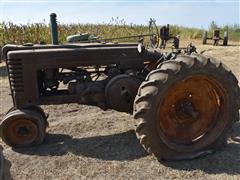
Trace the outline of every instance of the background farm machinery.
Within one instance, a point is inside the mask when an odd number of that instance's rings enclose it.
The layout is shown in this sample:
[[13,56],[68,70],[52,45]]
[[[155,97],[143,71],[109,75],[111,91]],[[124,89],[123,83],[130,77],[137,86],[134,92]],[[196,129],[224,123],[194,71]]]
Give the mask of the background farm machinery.
[[207,44],[207,40],[212,40],[212,44],[215,46],[219,45],[219,41],[223,40],[221,41],[223,41],[222,45],[225,46],[229,45],[228,44],[228,32],[226,31],[224,32],[223,39],[220,34],[220,30],[218,29],[214,29],[212,35],[212,37],[208,37],[208,35],[207,31],[204,32],[203,37],[203,44]]
[[167,42],[169,42],[173,45],[171,47],[174,49],[178,49],[179,47],[180,36],[179,35],[173,36],[175,35],[170,34],[170,28],[169,23],[167,26],[163,26],[159,29],[160,28],[156,25],[156,21],[154,19],[150,18],[148,29],[148,34],[142,34],[130,36],[126,36],[113,38],[103,38],[87,33],[81,33],[73,35],[68,36],[67,38],[67,42],[70,43],[95,43],[93,42],[101,43],[114,42],[125,40],[123,41],[134,39],[135,43],[136,42],[142,43],[147,41],[146,40],[145,38],[149,38],[149,42],[148,46],[149,46],[153,48],[161,48],[165,49]]

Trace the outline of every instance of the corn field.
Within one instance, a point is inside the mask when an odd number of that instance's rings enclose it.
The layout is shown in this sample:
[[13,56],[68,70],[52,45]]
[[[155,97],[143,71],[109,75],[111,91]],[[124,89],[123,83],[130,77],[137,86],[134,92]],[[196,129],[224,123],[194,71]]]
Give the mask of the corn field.
[[[110,23],[102,24],[58,24],[59,42],[64,44],[67,36],[79,33],[89,33],[102,38],[109,38],[125,36],[137,35],[144,34],[148,33],[148,26],[146,25],[126,24],[124,20],[119,18],[115,19],[111,19]],[[0,38],[1,36],[0,46],[7,44],[13,44],[36,43],[51,43],[50,27],[46,22],[40,23],[36,23],[24,25],[17,25],[11,22],[4,22],[0,24]],[[174,35],[180,35],[180,38],[189,39],[201,39],[204,30],[195,28],[188,28],[174,25],[170,27],[170,33]],[[240,41],[240,30],[239,25],[234,28],[228,27],[229,35],[230,40]],[[222,30],[222,31],[226,30],[226,25]],[[210,31],[209,35],[211,35],[211,29]]]

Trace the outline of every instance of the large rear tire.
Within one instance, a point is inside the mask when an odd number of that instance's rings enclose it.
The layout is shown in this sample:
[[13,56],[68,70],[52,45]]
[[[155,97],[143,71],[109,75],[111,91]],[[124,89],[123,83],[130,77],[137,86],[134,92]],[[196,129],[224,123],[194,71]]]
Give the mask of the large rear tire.
[[137,121],[136,134],[140,142],[147,151],[160,159],[169,160],[192,159],[216,151],[225,145],[233,123],[239,119],[239,91],[238,82],[235,76],[223,64],[205,56],[195,54],[190,56],[184,55],[180,56],[175,60],[162,63],[159,68],[151,72],[146,79],[140,86],[134,105],[134,117]]

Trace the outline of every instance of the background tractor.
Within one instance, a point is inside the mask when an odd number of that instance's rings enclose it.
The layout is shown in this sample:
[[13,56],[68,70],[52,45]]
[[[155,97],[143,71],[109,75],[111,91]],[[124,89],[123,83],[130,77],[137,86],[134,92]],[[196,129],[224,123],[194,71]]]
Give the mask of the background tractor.
[[[136,135],[142,145],[148,153],[153,154],[160,159],[171,160],[190,159],[214,152],[224,146],[227,141],[232,124],[240,119],[238,111],[240,107],[239,96],[240,92],[237,79],[229,69],[222,63],[210,57],[199,54],[191,43],[185,51],[178,49],[168,53],[163,53],[157,48],[144,46],[142,41],[138,43],[110,43],[102,42],[58,44],[56,14],[51,14],[52,45],[35,45],[29,46],[6,45],[3,49],[3,57],[6,62],[14,107],[7,112],[0,124],[0,134],[3,141],[10,146],[17,148],[27,147],[43,143],[48,125],[47,117],[40,105],[75,103],[97,106],[104,110],[112,109],[133,114],[136,124]],[[145,35],[159,39],[159,33]]]
[[92,35],[94,34],[84,33],[80,33],[73,35],[68,36],[67,38],[67,42],[70,43],[92,43],[96,42],[100,43],[104,43],[121,40],[130,40],[134,39],[136,43],[136,40],[141,43],[147,41],[143,38],[148,38],[149,36],[149,42],[148,46],[149,46],[156,49],[156,48],[160,48],[165,49],[167,43],[171,43],[171,47],[174,49],[179,49],[180,39],[179,40],[180,35],[175,36],[171,34],[170,33],[170,27],[168,23],[167,26],[163,26],[159,29],[157,25],[156,24],[156,20],[151,18],[150,19],[149,21],[148,34],[142,34],[131,36],[127,36],[112,38],[102,38],[98,36]]
[[220,30],[218,29],[214,29],[212,35],[213,33],[212,37],[208,37],[208,35],[207,31],[204,32],[203,37],[203,44],[207,44],[207,40],[211,40],[213,41],[212,43],[214,46],[218,46],[219,45],[219,41],[221,40],[223,41],[222,45],[225,46],[229,45],[228,44],[228,33],[226,30],[224,33],[223,39],[220,35]]

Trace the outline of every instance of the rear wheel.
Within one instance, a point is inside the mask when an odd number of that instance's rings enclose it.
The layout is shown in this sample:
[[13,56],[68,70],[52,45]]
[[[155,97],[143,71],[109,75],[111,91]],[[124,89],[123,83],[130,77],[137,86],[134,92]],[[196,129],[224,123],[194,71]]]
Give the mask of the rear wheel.
[[0,127],[1,136],[3,141],[10,146],[18,148],[19,147],[26,147],[41,144],[45,138],[47,123],[45,114],[38,109],[37,109],[33,107],[32,108],[19,110],[20,109],[13,110],[6,114],[6,116],[4,117]]
[[180,56],[174,61],[169,61],[161,64],[160,68],[150,73],[144,83],[140,86],[138,94],[135,100],[134,109],[134,116],[137,121],[136,133],[141,143],[148,152],[152,153],[161,159],[169,160],[188,159],[194,158],[214,151],[220,148],[226,143],[229,132],[234,121],[238,120],[238,113],[239,105],[236,100],[239,98],[239,89],[237,80],[231,71],[227,70],[223,64],[219,63],[212,59],[196,54],[191,56]]
[[204,31],[203,36],[203,44],[207,44],[207,31]]

